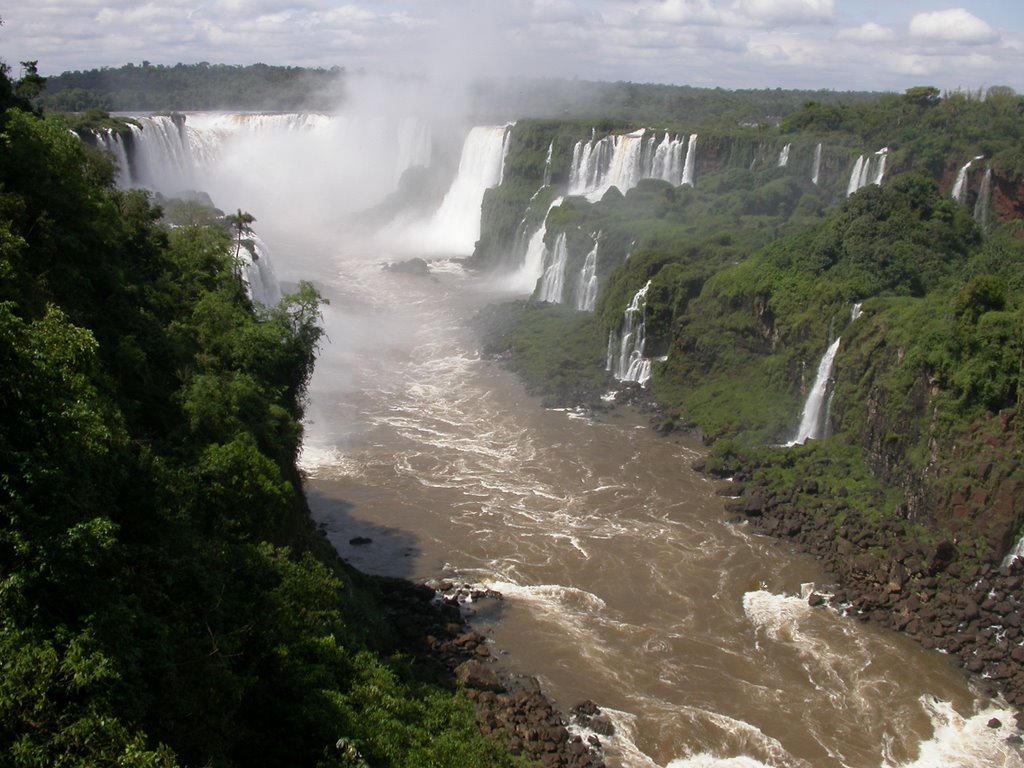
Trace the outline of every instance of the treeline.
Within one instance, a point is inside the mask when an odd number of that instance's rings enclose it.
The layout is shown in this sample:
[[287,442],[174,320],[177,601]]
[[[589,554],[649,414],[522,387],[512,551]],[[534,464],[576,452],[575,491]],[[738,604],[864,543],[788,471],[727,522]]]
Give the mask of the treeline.
[[140,66],[130,63],[121,67],[67,72],[47,78],[46,92],[35,101],[38,105],[52,111],[80,112],[95,108],[110,111],[232,110],[292,111],[297,110],[333,110],[342,102],[346,70],[336,67],[330,69],[272,66],[264,64],[236,66],[203,62],[196,64],[154,65],[144,61]]
[[310,526],[294,461],[300,444],[304,392],[320,336],[318,295],[308,284],[271,309],[253,305],[232,257],[237,246],[223,216],[179,207],[174,225],[144,192],[116,190],[110,161],[74,138],[63,121],[32,112],[33,82],[11,82],[4,69],[0,82],[0,631],[0,766],[416,766],[502,766],[512,762],[497,744],[478,735],[468,700],[418,681],[414,667],[391,655],[396,637],[370,587],[345,570]]

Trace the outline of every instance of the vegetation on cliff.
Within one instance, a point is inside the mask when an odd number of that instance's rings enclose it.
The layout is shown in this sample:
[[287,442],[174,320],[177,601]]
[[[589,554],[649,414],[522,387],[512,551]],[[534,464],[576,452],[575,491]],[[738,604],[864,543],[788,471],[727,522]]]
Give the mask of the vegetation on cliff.
[[[624,309],[640,287],[651,281],[645,313],[648,357],[668,357],[655,363],[650,392],[666,411],[666,426],[696,428],[714,444],[708,467],[724,471],[757,466],[757,480],[774,490],[799,488],[801,479],[813,474],[823,495],[834,494],[869,521],[902,520],[922,539],[955,541],[961,557],[992,563],[1003,557],[1024,523],[1024,469],[1020,466],[1024,348],[1024,251],[1018,219],[1021,173],[1017,159],[1024,122],[1024,99],[1001,87],[976,95],[921,88],[867,102],[843,105],[813,102],[783,120],[779,131],[756,135],[701,134],[697,185],[693,189],[646,181],[623,196],[612,192],[597,204],[570,197],[548,217],[548,240],[575,231],[598,233],[619,252],[605,254],[599,302],[589,325],[572,312],[565,319],[551,312],[548,337],[571,349],[570,335],[619,330]],[[826,347],[841,336],[829,402],[830,438],[799,448],[775,447],[794,438],[802,405]],[[888,147],[886,180],[845,195],[851,165],[864,148]],[[827,178],[811,183],[809,161],[818,143],[834,156]],[[950,194],[958,171],[975,158],[958,199]],[[532,337],[508,330],[520,357]],[[787,168],[773,161],[787,144],[793,148]],[[476,258],[486,264],[495,254],[480,246]],[[579,270],[580,248],[570,254],[570,270]],[[854,303],[864,314],[851,323]]]
[[479,735],[469,701],[419,680],[415,666],[392,654],[399,638],[375,598],[376,588],[343,568],[324,541],[310,530],[295,463],[304,393],[319,338],[319,296],[307,285],[272,309],[253,305],[233,270],[231,236],[215,213],[184,205],[172,227],[143,192],[115,190],[111,164],[73,137],[65,123],[33,114],[17,83],[0,77],[0,528],[0,764],[13,766],[172,765],[489,766],[513,764],[501,746]]

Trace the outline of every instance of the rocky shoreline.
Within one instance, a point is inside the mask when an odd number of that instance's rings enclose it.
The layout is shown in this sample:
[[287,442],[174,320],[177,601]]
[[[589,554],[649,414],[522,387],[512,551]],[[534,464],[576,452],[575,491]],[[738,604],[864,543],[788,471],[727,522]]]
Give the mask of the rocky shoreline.
[[586,736],[570,732],[570,721],[543,692],[537,678],[512,675],[504,671],[491,654],[489,641],[468,624],[460,606],[468,600],[501,600],[501,594],[447,581],[418,584],[402,580],[381,578],[377,580],[388,614],[398,634],[398,651],[410,657],[425,676],[436,684],[451,690],[461,687],[474,705],[477,724],[484,735],[507,744],[512,754],[521,755],[543,766],[570,768],[604,768],[600,736],[613,734],[612,722],[591,702],[583,702],[572,708],[572,723],[591,732]]
[[[867,521],[839,500],[819,496],[814,479],[806,479],[788,493],[774,493],[754,480],[752,470],[740,469],[717,492],[729,498],[725,505],[734,522],[746,522],[752,531],[784,540],[817,559],[838,585],[830,597],[815,592],[808,599],[812,606],[828,604],[853,619],[868,622],[906,634],[926,648],[944,652],[975,679],[985,695],[1001,695],[1017,712],[1017,730],[1024,726],[1024,561],[1018,560],[1006,567],[982,563],[960,553],[955,541],[944,540],[929,544],[908,542],[900,521]],[[693,468],[704,472],[704,462],[698,461]],[[1019,733],[1009,738],[1020,744]]]

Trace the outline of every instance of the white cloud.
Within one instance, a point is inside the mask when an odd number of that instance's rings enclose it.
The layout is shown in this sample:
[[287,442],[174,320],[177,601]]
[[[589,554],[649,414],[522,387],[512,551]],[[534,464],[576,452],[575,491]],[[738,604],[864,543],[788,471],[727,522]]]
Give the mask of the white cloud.
[[916,14],[910,21],[909,29],[911,36],[924,40],[971,44],[995,43],[1001,36],[997,30],[965,9],[956,8],[947,10]]
[[740,12],[756,22],[767,24],[807,24],[830,23],[836,18],[835,0],[740,0],[736,5]]
[[837,36],[839,39],[855,42],[870,43],[889,42],[896,39],[896,33],[890,28],[882,26],[873,22],[867,22],[859,27],[840,30]]

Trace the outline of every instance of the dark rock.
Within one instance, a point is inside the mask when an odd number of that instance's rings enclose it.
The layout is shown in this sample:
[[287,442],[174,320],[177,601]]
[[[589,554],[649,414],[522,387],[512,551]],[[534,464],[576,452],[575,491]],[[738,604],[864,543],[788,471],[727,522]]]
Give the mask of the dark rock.
[[609,717],[604,714],[598,714],[591,718],[589,726],[591,730],[601,735],[610,736],[615,733],[614,725]]
[[415,257],[404,261],[388,263],[384,268],[387,271],[418,276],[430,276],[431,272],[428,264],[423,258]]
[[813,591],[808,598],[808,605],[811,607],[817,607],[825,604],[825,598],[821,595]]
[[997,729],[1003,726],[1001,722],[998,718],[992,717],[987,723],[987,727],[994,729]]
[[455,670],[456,679],[466,687],[483,691],[499,692],[505,690],[494,671],[477,660],[469,660],[459,665]]
[[348,543],[352,546],[363,546],[368,545],[372,543],[372,539],[367,537],[359,536],[350,539]]

